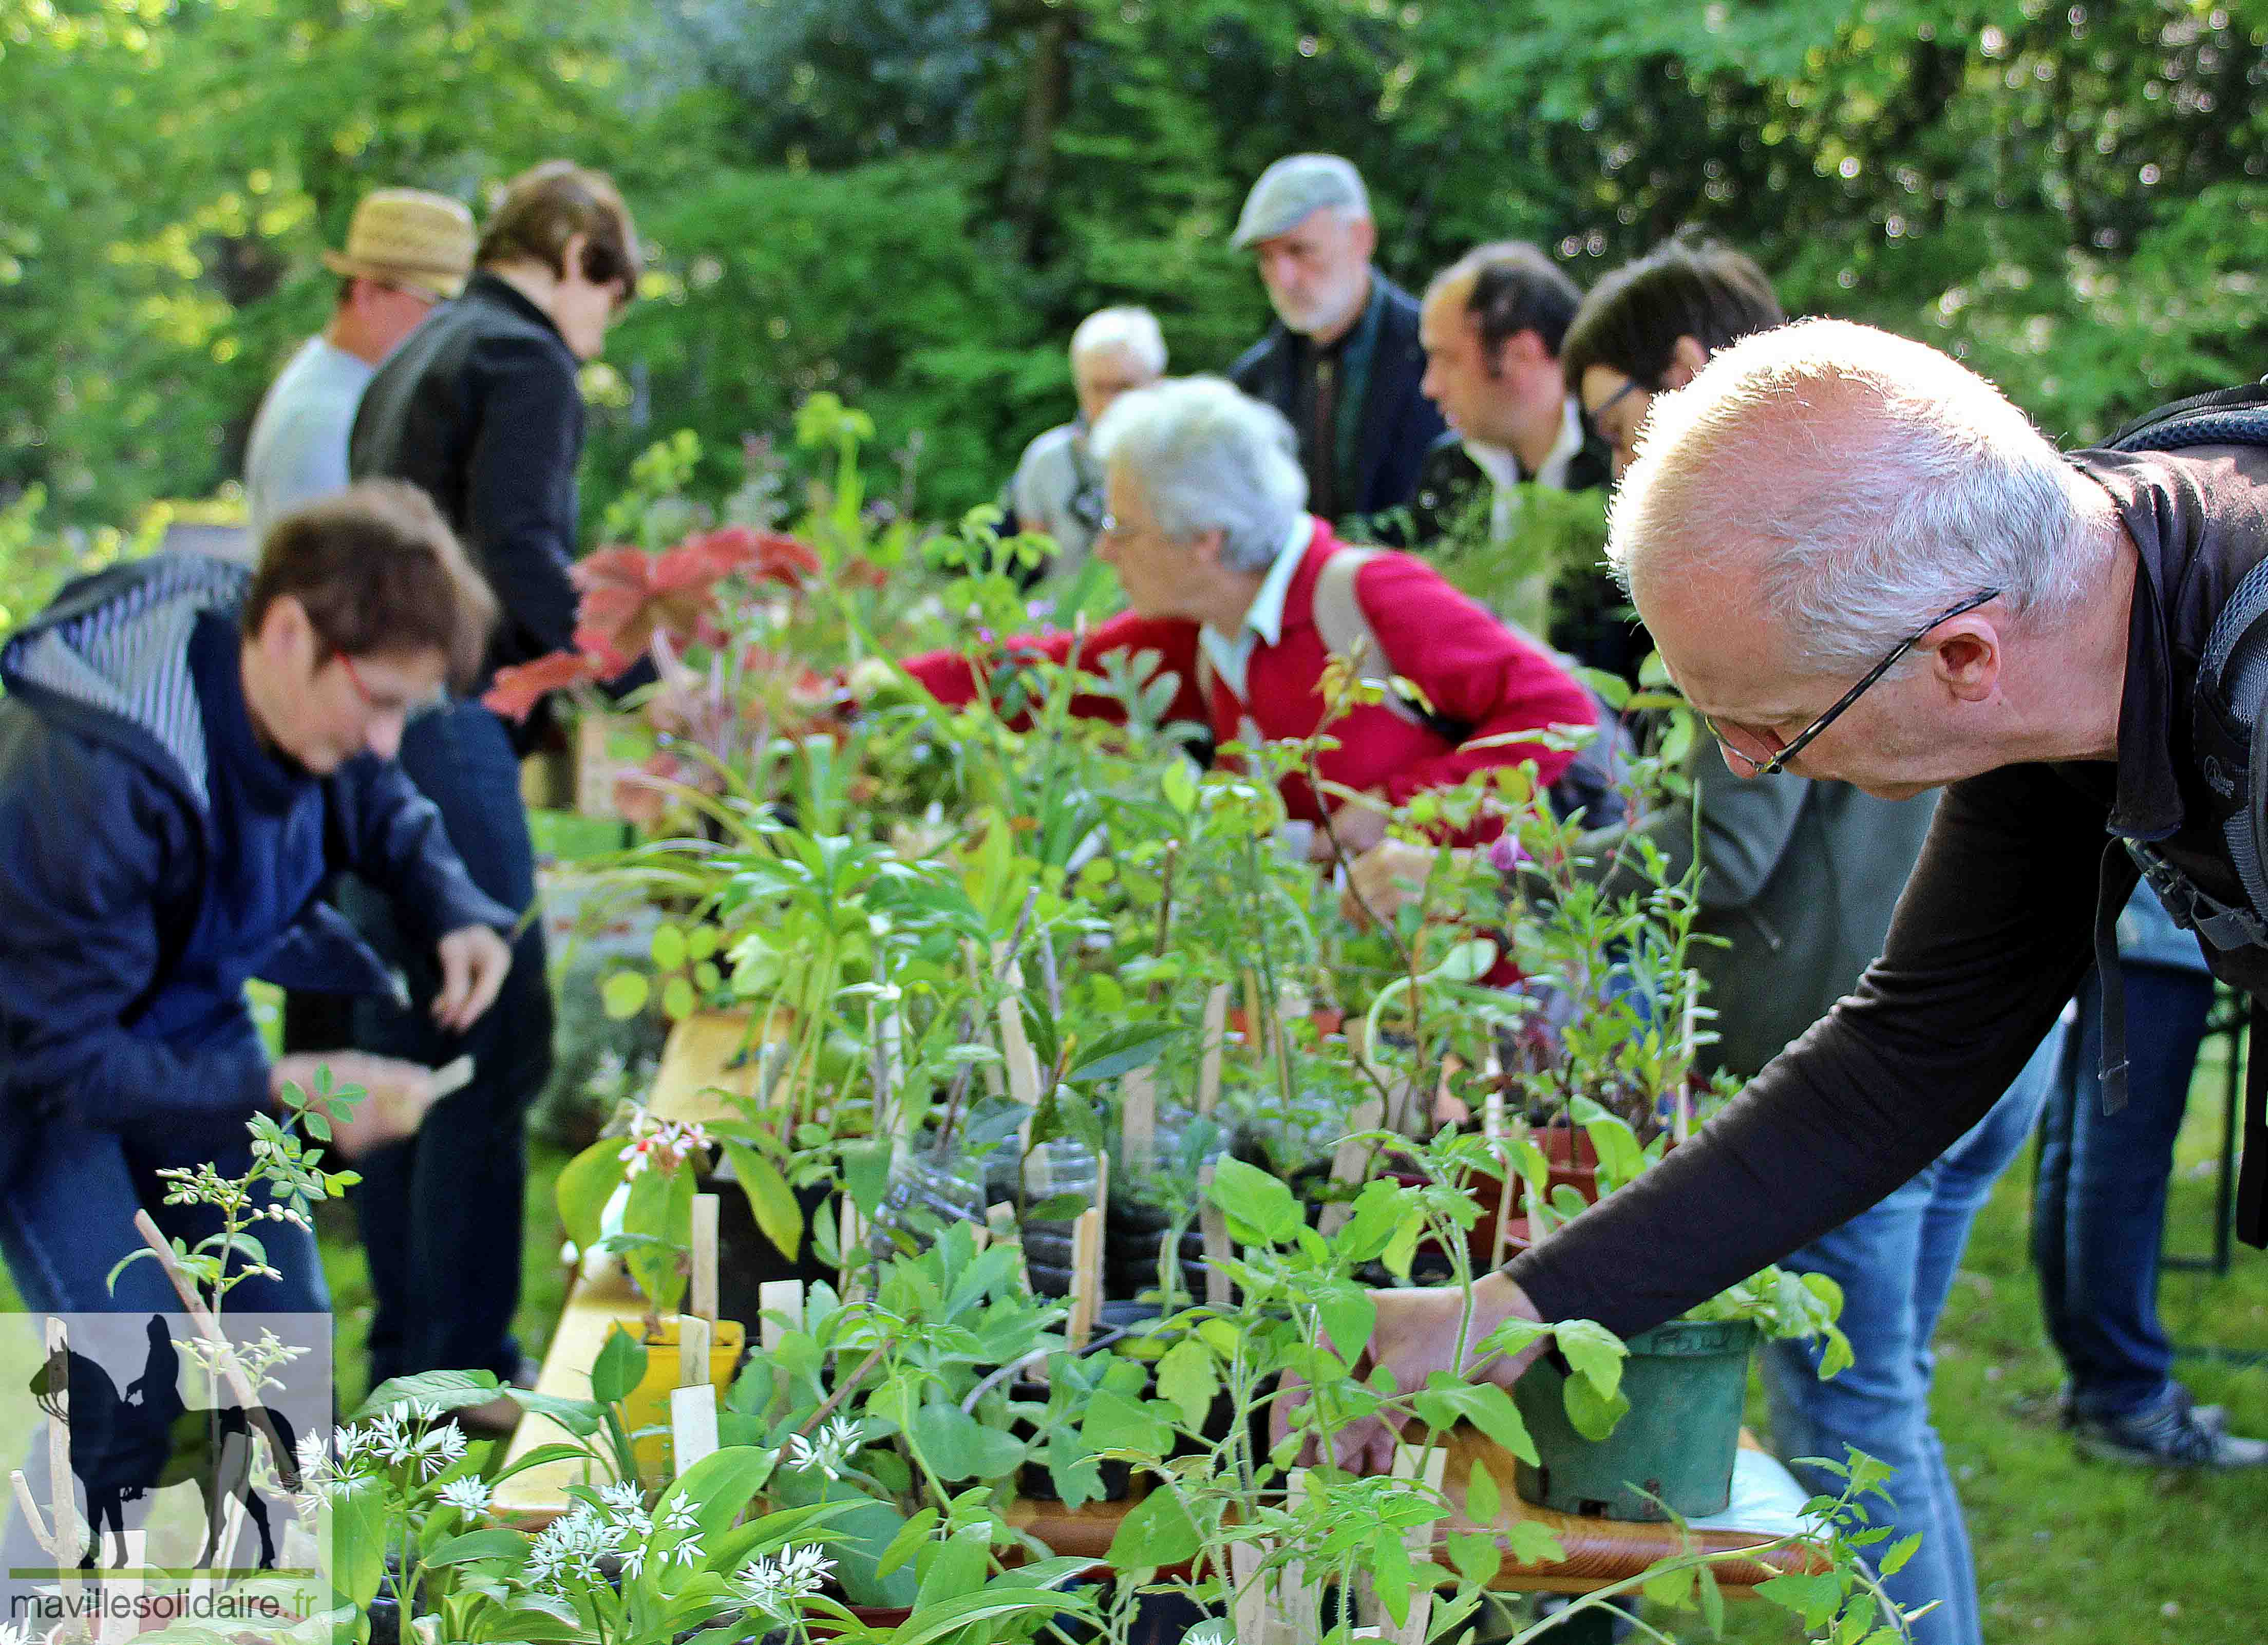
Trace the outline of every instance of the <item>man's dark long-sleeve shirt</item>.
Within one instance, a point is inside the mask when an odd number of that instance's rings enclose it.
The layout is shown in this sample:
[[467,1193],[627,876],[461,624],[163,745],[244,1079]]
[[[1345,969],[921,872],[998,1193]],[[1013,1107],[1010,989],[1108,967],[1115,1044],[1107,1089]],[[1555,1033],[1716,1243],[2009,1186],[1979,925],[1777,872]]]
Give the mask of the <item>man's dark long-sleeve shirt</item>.
[[490,272],[476,273],[459,298],[437,308],[390,356],[364,394],[350,442],[350,469],[354,479],[386,476],[405,479],[426,490],[460,535],[503,608],[488,667],[520,663],[572,645],[578,597],[570,579],[578,528],[577,470],[585,432],[577,361],[550,319],[510,284]]
[[[2026,1061],[2089,965],[2098,898],[2123,906],[2139,872],[2113,836],[2146,840],[2206,892],[2242,906],[2244,901],[2191,756],[2191,695],[2213,622],[2244,573],[2268,553],[2268,449],[2204,447],[2177,455],[2083,453],[2073,461],[2110,493],[2139,557],[2115,762],[2012,765],[1953,785],[1945,794],[1879,959],[1850,996],[1763,1073],[1699,1137],[1507,1269],[1547,1319],[1592,1317],[1626,1335],[1668,1319],[1850,1219],[1927,1165],[1984,1114]],[[2205,950],[2218,975],[2259,998],[2268,997],[2268,950]]]

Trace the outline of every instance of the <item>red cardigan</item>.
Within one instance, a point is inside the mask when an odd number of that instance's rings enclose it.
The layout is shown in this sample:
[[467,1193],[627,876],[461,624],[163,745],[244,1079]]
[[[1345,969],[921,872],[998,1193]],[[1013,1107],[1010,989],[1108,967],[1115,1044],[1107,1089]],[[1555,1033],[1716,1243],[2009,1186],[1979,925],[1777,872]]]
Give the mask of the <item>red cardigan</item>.
[[[1323,778],[1356,791],[1380,790],[1397,806],[1425,789],[1454,786],[1476,771],[1534,760],[1543,785],[1557,780],[1573,754],[1525,741],[1475,749],[1470,742],[1556,726],[1593,724],[1594,707],[1587,691],[1557,660],[1446,583],[1429,564],[1404,553],[1381,553],[1362,567],[1354,584],[1358,599],[1392,670],[1417,684],[1442,718],[1470,727],[1468,743],[1461,747],[1378,704],[1355,708],[1329,729],[1340,746],[1322,752],[1317,763]],[[1325,561],[1343,544],[1318,520],[1309,546],[1286,591],[1279,641],[1255,646],[1247,668],[1248,700],[1240,700],[1214,670],[1209,702],[1198,690],[1199,624],[1186,619],[1147,619],[1125,612],[1089,632],[1080,653],[1084,662],[1117,652],[1155,650],[1180,685],[1167,717],[1209,724],[1217,742],[1249,738],[1242,723],[1248,716],[1263,740],[1305,738],[1314,732],[1325,712],[1318,684],[1329,657],[1312,615],[1315,581]],[[982,675],[965,656],[939,651],[908,660],[908,671],[942,702],[957,706],[976,697]],[[1291,816],[1320,822],[1322,811],[1308,782],[1293,775],[1281,787]],[[1074,637],[1056,633],[1010,642],[1012,648],[1066,661]],[[1098,715],[1116,712],[1109,698],[1080,697],[1074,711]],[[1453,843],[1478,843],[1500,830],[1488,824]]]

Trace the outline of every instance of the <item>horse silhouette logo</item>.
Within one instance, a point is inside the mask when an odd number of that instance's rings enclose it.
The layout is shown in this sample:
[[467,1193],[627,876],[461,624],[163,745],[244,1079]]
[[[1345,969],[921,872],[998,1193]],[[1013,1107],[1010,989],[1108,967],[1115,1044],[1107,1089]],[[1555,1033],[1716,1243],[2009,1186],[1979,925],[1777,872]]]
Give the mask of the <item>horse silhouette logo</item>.
[[196,1567],[209,1569],[222,1541],[228,1502],[237,1500],[260,1536],[260,1569],[274,1569],[276,1553],[268,1508],[253,1482],[256,1437],[269,1442],[276,1473],[288,1491],[299,1487],[293,1431],[284,1414],[264,1405],[200,1406],[188,1405],[180,1392],[180,1354],[164,1316],[151,1316],[146,1328],[148,1351],[142,1372],[121,1394],[103,1364],[59,1341],[31,1379],[30,1390],[49,1421],[67,1425],[69,1464],[85,1496],[89,1541],[78,1568],[96,1569],[103,1525],[107,1522],[115,1539],[117,1568],[128,1565],[123,1506],[168,1486],[193,1479],[202,1492],[208,1535]]

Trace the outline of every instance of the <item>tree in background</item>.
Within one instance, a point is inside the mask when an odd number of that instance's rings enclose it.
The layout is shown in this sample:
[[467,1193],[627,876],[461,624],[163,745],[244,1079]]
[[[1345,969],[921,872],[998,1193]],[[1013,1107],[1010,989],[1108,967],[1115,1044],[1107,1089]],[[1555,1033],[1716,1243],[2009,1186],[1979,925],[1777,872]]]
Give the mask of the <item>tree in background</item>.
[[2268,266],[2267,8],[2165,0],[1982,4],[1924,0],[1644,8],[1602,0],[0,0],[0,92],[19,163],[0,173],[0,500],[39,483],[62,520],[122,521],[150,497],[204,493],[236,472],[244,428],[269,375],[331,300],[318,260],[367,187],[400,181],[468,198],[537,158],[569,152],[619,177],[660,253],[648,291],[593,378],[586,518],[597,520],[643,446],[678,425],[697,430],[725,486],[743,431],[783,428],[806,393],[828,387],[872,413],[886,446],[916,457],[916,505],[939,513],[991,497],[1024,439],[1059,417],[1070,394],[1062,343],[1079,315],[1110,302],[1143,302],[1161,316],[1177,370],[1221,369],[1267,321],[1258,282],[1224,242],[1244,188],[1271,159],[1300,148],[1345,152],[1372,181],[1388,272],[1415,283],[1477,240],[1518,234],[1554,246],[1580,282],[1685,225],[1742,244],[1772,270],[1792,309],[1868,319],[1962,352],[2063,439],[2095,438],[2149,403],[2268,369],[2258,269]]

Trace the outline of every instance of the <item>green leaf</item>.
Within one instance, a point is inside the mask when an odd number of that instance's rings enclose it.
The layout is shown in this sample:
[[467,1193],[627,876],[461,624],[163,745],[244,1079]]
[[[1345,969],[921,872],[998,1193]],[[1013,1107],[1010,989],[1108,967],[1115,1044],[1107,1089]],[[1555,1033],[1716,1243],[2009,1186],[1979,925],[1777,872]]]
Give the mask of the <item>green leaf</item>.
[[876,1567],[877,1575],[887,1576],[914,1557],[939,1523],[939,1513],[935,1508],[924,1508],[910,1517],[882,1552]]
[[1181,1035],[1182,1029],[1169,1023],[1138,1023],[1103,1034],[1090,1044],[1083,1043],[1079,1048],[1080,1060],[1065,1076],[1066,1084],[1087,1084],[1114,1080],[1137,1069],[1152,1066]]
[[1429,1376],[1425,1388],[1412,1401],[1417,1414],[1437,1430],[1447,1432],[1460,1420],[1469,1421],[1498,1445],[1535,1465],[1539,1459],[1525,1425],[1509,1393],[1498,1385],[1469,1383],[1437,1370]]
[[989,1427],[953,1403],[932,1402],[917,1409],[908,1427],[920,1458],[940,1480],[996,1479],[1011,1472],[1027,1458],[1027,1446],[1010,1435]]
[[1439,965],[1427,974],[1429,980],[1455,983],[1472,983],[1486,974],[1495,963],[1497,946],[1491,940],[1472,939],[1457,943]]
[[1287,1242],[1306,1221],[1290,1188],[1278,1177],[1234,1158],[1224,1156],[1217,1162],[1211,1193],[1213,1202],[1232,1220],[1256,1232],[1259,1240],[1272,1243]]
[[395,1407],[415,1401],[445,1413],[484,1403],[497,1397],[501,1385],[493,1373],[485,1371],[432,1371],[390,1378],[371,1392],[349,1420],[364,1422]]
[[651,985],[643,973],[622,971],[608,976],[600,984],[600,992],[603,1009],[609,1018],[622,1020],[635,1016],[645,1007]]
[[1356,1284],[1336,1285],[1317,1300],[1318,1315],[1333,1349],[1351,1364],[1370,1339],[1376,1318],[1376,1306],[1367,1288]]
[[368,1607],[384,1578],[390,1527],[385,1491],[374,1483],[364,1482],[335,1498],[330,1507],[330,1566],[333,1585],[340,1596],[359,1607]]
[[1589,667],[1582,667],[1574,670],[1578,677],[1619,714],[1627,707],[1631,696],[1631,686],[1622,676],[1609,670]]
[[1204,1427],[1220,1383],[1214,1354],[1199,1339],[1191,1336],[1171,1346],[1157,1361],[1156,1377],[1159,1394],[1180,1411],[1187,1426],[1196,1430]]
[[722,1145],[760,1231],[792,1262],[798,1258],[805,1229],[803,1210],[788,1182],[775,1165],[758,1149],[734,1140],[725,1140]]
[[1171,1489],[1160,1488],[1145,1497],[1124,1516],[1106,1555],[1111,1564],[1121,1571],[1176,1565],[1196,1555],[1203,1543],[1183,1505]]
[[682,976],[669,977],[665,985],[662,996],[662,1008],[665,1015],[674,1022],[682,1020],[693,1014],[698,1007],[698,999],[690,979]]
[[529,1545],[526,1534],[504,1528],[487,1528],[449,1538],[423,1557],[426,1566],[445,1566],[464,1564],[484,1559],[525,1555]]
[[1561,1563],[1566,1557],[1564,1547],[1555,1534],[1540,1522],[1524,1517],[1516,1518],[1506,1532],[1511,1555],[1514,1560],[1525,1566],[1537,1567]]
[[1815,1629],[1826,1626],[1838,1608],[1842,1595],[1841,1582],[1832,1575],[1777,1575],[1756,1586],[1756,1593],[1786,1610],[1801,1616],[1807,1627]]
[[1476,1524],[1490,1525],[1497,1519],[1501,1510],[1501,1495],[1500,1487],[1492,1472],[1482,1460],[1476,1459],[1470,1464],[1466,1501],[1467,1516]]
[[1483,1532],[1451,1533],[1446,1539],[1446,1546],[1454,1565],[1466,1582],[1476,1587],[1484,1587],[1495,1578],[1502,1565],[1502,1556],[1495,1534]]
[[1875,1563],[1879,1575],[1885,1578],[1894,1575],[1909,1561],[1920,1545],[1922,1538],[1920,1533],[1915,1533],[1902,1539],[1883,1553]]
[[733,1446],[714,1451],[681,1473],[659,1501],[655,1516],[658,1522],[670,1506],[681,1501],[695,1509],[696,1532],[704,1538],[713,1538],[727,1530],[753,1500],[773,1472],[773,1452],[752,1446]]
[[1125,1452],[1149,1458],[1163,1457],[1173,1447],[1174,1438],[1169,1423],[1140,1404],[1108,1391],[1100,1391],[1089,1398],[1081,1430],[1082,1438],[1091,1450]]
[[1191,815],[1195,811],[1198,784],[1196,768],[1187,759],[1176,759],[1166,768],[1160,779],[1160,793],[1169,805],[1184,816]]
[[1410,1592],[1410,1562],[1401,1539],[1402,1531],[1390,1527],[1384,1527],[1373,1542],[1370,1575],[1373,1589],[1397,1628],[1408,1617]]
[[933,1605],[983,1589],[990,1553],[987,1538],[982,1532],[964,1530],[933,1543],[925,1550],[917,1606]]
[[1567,1377],[1563,1387],[1563,1402],[1570,1421],[1580,1435],[1594,1442],[1606,1439],[1631,1407],[1628,1398],[1619,1390],[1603,1396],[1587,1377]]
[[591,1376],[593,1397],[602,1406],[618,1404],[643,1380],[646,1370],[647,1351],[637,1333],[618,1322],[609,1333],[593,1366]]
[[859,1209],[870,1218],[879,1213],[887,1193],[891,1163],[890,1147],[882,1142],[847,1146],[842,1152],[842,1169],[844,1184]]
[[1561,1323],[1551,1328],[1560,1350],[1572,1369],[1602,1397],[1612,1396],[1618,1389],[1628,1349],[1622,1340],[1594,1321],[1573,1320]]
[[555,1187],[555,1203],[568,1236],[579,1249],[586,1250],[600,1239],[605,1206],[623,1180],[620,1154],[623,1145],[619,1137],[602,1139],[571,1159],[561,1171]]
[[656,926],[651,940],[650,951],[653,964],[662,971],[675,971],[683,967],[688,959],[688,945],[684,931],[676,925],[665,922]]
[[1650,1575],[1642,1585],[1643,1595],[1649,1604],[1672,1608],[1685,1608],[1692,1603],[1694,1571],[1690,1567],[1679,1567]]

